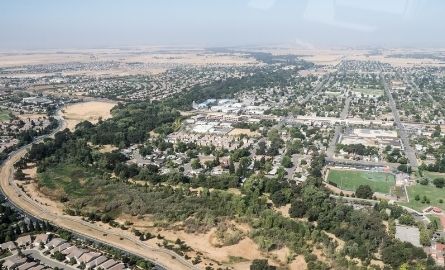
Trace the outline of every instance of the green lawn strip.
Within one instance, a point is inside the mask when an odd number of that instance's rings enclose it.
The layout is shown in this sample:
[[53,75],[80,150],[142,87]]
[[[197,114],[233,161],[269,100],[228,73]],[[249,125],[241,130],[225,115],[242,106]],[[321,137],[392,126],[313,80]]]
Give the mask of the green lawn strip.
[[348,170],[339,170],[331,169],[328,176],[328,181],[336,184],[340,188],[345,190],[354,191],[361,185],[369,185],[373,191],[388,194],[395,183],[395,179],[393,175],[381,172],[358,171]]

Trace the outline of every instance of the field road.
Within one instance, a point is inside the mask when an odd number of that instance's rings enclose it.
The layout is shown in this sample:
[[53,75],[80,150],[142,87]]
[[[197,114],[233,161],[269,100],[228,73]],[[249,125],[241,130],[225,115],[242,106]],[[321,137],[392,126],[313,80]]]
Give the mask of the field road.
[[[4,163],[1,168],[0,175],[0,182],[3,193],[12,204],[21,209],[28,214],[42,220],[46,220],[59,227],[93,240],[112,246],[151,261],[160,266],[166,269],[178,270],[187,269],[198,269],[194,265],[175,253],[173,251],[155,246],[148,245],[137,238],[124,233],[116,232],[108,229],[104,227],[84,221],[79,217],[74,217],[54,212],[42,205],[37,203],[20,189],[13,180],[14,164],[26,154],[31,145],[31,143],[11,153],[9,157]],[[60,122],[59,128],[51,134],[36,139],[35,142],[41,141],[46,138],[65,128],[66,124],[60,116],[57,117]]]

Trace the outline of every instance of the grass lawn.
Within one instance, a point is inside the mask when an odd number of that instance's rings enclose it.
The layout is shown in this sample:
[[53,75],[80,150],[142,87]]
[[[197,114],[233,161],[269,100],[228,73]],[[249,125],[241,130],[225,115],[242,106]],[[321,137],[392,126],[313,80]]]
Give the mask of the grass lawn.
[[[411,202],[403,204],[407,206],[420,211],[429,206],[436,206],[442,209],[445,209],[445,203],[441,203],[439,201],[441,198],[445,202],[445,189],[436,188],[435,186],[431,184],[425,185],[417,184],[413,186],[407,187],[408,195]],[[430,201],[430,203],[422,203],[423,196],[426,196]],[[419,195],[420,199],[419,201],[415,201],[415,195]]]
[[432,181],[437,178],[445,178],[445,173],[432,172],[426,171],[424,171],[422,172],[425,177],[429,178],[430,181]]
[[48,188],[54,190],[63,190],[67,194],[77,197],[81,197],[86,195],[90,192],[85,186],[94,174],[90,172],[84,168],[79,167],[69,164],[71,165],[60,165],[53,167],[49,168],[44,172],[38,175],[40,185]]
[[357,88],[351,91],[366,95],[378,96],[382,96],[384,93],[385,92],[381,89],[369,89],[361,88]]
[[381,172],[376,172],[353,170],[341,170],[331,169],[327,178],[328,182],[333,182],[340,188],[344,190],[355,191],[361,185],[369,185],[373,191],[388,194],[390,193],[390,189],[394,186],[395,182],[395,178],[393,175]]
[[0,109],[0,122],[5,122],[10,120],[11,119],[10,114],[10,112],[8,110]]

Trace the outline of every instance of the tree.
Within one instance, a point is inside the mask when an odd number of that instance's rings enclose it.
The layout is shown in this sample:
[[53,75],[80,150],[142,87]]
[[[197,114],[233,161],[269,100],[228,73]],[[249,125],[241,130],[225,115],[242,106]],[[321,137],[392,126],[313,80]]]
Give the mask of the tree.
[[277,268],[274,266],[269,265],[267,260],[265,260],[255,259],[250,266],[250,270],[274,270]]
[[291,168],[293,165],[293,163],[290,157],[288,156],[284,156],[281,162],[282,166],[286,168]]
[[356,195],[356,197],[364,199],[371,199],[373,195],[373,192],[370,186],[368,185],[360,185],[357,189],[355,193]]
[[433,184],[438,188],[443,188],[445,185],[445,179],[443,178],[437,178],[433,180]]
[[193,159],[191,163],[191,168],[193,169],[197,169],[201,168],[201,164],[199,160],[200,159]]
[[422,185],[428,185],[429,181],[427,178],[423,178],[421,179],[420,179],[419,183]]
[[58,260],[59,261],[64,261],[66,256],[60,252],[59,251],[55,251],[53,255],[54,259]]
[[230,174],[234,174],[235,172],[235,168],[234,163],[232,159],[230,159],[229,164],[229,172]]
[[290,208],[289,209],[289,213],[290,217],[296,218],[300,218],[304,216],[307,210],[307,206],[305,205],[303,201],[299,200],[294,200],[296,201],[293,201]]
[[403,225],[410,225],[410,226],[415,224],[416,221],[415,220],[413,216],[409,214],[403,214],[399,219],[399,223]]
[[280,190],[278,190],[271,195],[271,199],[273,203],[277,206],[282,206],[288,203],[288,199],[284,193]]
[[411,167],[409,165],[405,164],[402,164],[398,166],[398,170],[402,172],[409,173],[409,175],[412,171]]
[[26,176],[23,172],[22,169],[17,169],[16,173],[15,171],[14,177],[18,180],[25,180]]

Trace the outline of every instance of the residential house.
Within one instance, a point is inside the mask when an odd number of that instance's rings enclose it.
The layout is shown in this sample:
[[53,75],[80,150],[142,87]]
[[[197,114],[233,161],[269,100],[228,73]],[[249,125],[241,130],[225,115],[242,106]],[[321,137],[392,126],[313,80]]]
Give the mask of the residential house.
[[42,270],[46,268],[44,265],[38,265],[29,269],[27,270]]
[[6,267],[6,269],[11,269],[16,268],[21,265],[25,263],[26,263],[27,259],[18,255],[17,255],[7,258],[3,264],[3,267]]
[[1,244],[0,245],[0,249],[2,250],[6,250],[13,251],[17,249],[17,247],[15,243],[11,241]]
[[32,241],[32,240],[30,235],[26,235],[24,236],[18,237],[16,241],[15,241],[18,245],[20,247],[25,247],[31,245]]
[[100,256],[96,258],[87,263],[86,264],[86,269],[90,269],[95,268],[95,267],[100,265],[108,260],[108,258],[104,256]]
[[53,239],[48,243],[44,246],[48,249],[51,249],[56,247],[66,242],[64,239],[59,238],[55,238]]
[[42,244],[44,245],[48,243],[49,239],[49,234],[39,234],[35,236],[34,245],[36,247],[40,246]]
[[119,263],[114,266],[108,269],[111,270],[123,270],[125,269],[125,265],[123,263]]
[[38,265],[38,263],[34,262],[27,262],[23,264],[18,267],[17,266],[17,270],[29,270],[29,269]]
[[66,256],[67,259],[70,260],[73,258],[79,263],[80,263],[79,259],[84,253],[88,252],[88,250],[82,249],[74,246],[69,249],[69,253]]
[[79,261],[79,263],[85,263],[85,264],[90,262],[95,259],[101,256],[103,254],[96,252],[87,252],[80,256]]
[[118,262],[112,259],[109,260],[98,266],[102,269],[107,270],[114,266],[114,265],[118,264]]
[[63,254],[64,251],[72,247],[72,245],[68,243],[64,243],[60,245],[51,250],[51,254],[54,254],[56,252],[61,252]]

